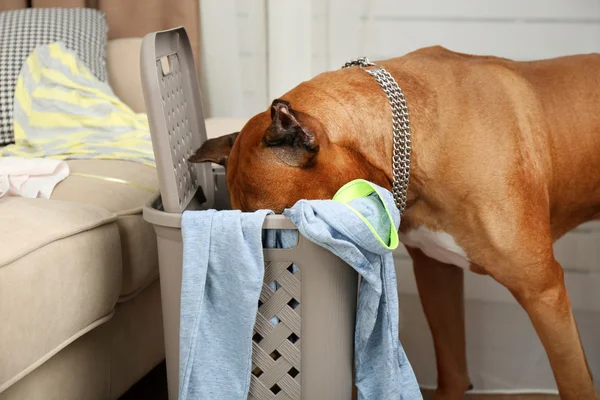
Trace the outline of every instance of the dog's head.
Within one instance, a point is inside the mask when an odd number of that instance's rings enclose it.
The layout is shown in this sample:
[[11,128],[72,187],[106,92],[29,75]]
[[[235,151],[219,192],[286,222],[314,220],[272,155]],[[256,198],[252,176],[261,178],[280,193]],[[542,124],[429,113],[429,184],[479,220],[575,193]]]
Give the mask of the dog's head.
[[212,162],[225,166],[231,203],[233,208],[249,211],[260,209],[270,209],[280,212],[302,198],[318,199],[331,197],[339,187],[340,171],[332,162],[332,155],[325,128],[317,119],[303,112],[294,110],[286,100],[275,100],[269,110],[253,117],[241,131],[214,139],[207,140],[190,159],[191,162]]
[[[343,184],[358,178],[368,179],[382,186],[389,186],[389,181],[385,173],[364,157],[366,153],[381,153],[384,165],[388,165],[391,147],[387,151],[378,137],[369,138],[367,132],[377,130],[361,124],[370,118],[361,118],[359,105],[354,114],[344,101],[335,101],[320,88],[316,91],[314,85],[301,85],[281,99],[276,99],[266,111],[256,115],[239,132],[206,141],[189,160],[193,162],[213,162],[225,166],[227,173],[227,182],[232,208],[247,211],[270,209],[278,213],[301,199],[330,199]],[[389,127],[388,116],[382,116],[384,129]],[[356,94],[349,92],[349,98],[355,98]],[[380,101],[386,107],[385,98]],[[358,137],[363,143],[356,143]]]

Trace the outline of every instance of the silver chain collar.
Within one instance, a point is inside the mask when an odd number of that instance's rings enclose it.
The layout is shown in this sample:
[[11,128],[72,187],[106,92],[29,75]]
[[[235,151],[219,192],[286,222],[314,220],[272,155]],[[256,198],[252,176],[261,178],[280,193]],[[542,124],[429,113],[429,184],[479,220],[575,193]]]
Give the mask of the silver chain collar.
[[[393,117],[393,140],[392,175],[393,179],[392,190],[396,205],[402,215],[406,207],[407,192],[410,174],[411,142],[411,138],[409,114],[407,104],[403,92],[391,74],[384,69],[369,61],[368,57],[361,57],[349,61],[344,64],[342,68],[346,68],[356,66],[360,67],[373,76],[384,91],[389,100],[391,106]],[[376,67],[371,69],[365,69],[368,67]]]

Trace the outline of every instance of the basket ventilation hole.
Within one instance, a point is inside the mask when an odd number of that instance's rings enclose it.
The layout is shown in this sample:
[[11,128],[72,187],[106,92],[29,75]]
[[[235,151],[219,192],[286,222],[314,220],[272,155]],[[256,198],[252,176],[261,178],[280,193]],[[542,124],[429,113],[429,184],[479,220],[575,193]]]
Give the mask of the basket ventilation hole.
[[293,333],[287,338],[292,344],[293,342],[293,344],[297,342],[299,338],[299,336],[298,336],[294,333]]
[[[289,375],[293,378],[295,378],[299,373],[299,372],[296,368],[292,367],[288,372],[288,376]],[[262,371],[261,372],[262,374]]]
[[252,370],[252,374],[256,377],[258,378],[259,377],[263,374],[263,371],[257,366]]
[[281,357],[281,354],[276,350],[274,350],[270,355],[271,358],[275,361]]
[[259,333],[255,333],[252,338],[253,341],[257,343],[261,343],[260,342],[263,338]]
[[299,306],[299,302],[296,299],[292,298],[287,304],[289,304],[287,305],[293,309],[295,309]]
[[276,394],[280,392],[281,390],[281,388],[276,384],[274,385],[270,388],[270,391],[274,394]]

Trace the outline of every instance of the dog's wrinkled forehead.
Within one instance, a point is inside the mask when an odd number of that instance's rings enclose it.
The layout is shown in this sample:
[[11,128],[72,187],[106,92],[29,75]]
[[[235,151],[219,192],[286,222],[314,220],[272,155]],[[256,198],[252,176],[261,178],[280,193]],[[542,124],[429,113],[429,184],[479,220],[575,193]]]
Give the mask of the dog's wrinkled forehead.
[[241,131],[206,141],[190,158],[190,162],[211,162],[226,166],[228,186],[233,207],[245,209],[255,209],[263,207],[278,208],[292,204],[301,197],[303,192],[298,186],[308,184],[315,179],[316,175],[309,172],[314,167],[321,148],[323,128],[317,120],[302,112],[295,110],[290,102],[277,98],[266,111],[257,115],[250,120]]

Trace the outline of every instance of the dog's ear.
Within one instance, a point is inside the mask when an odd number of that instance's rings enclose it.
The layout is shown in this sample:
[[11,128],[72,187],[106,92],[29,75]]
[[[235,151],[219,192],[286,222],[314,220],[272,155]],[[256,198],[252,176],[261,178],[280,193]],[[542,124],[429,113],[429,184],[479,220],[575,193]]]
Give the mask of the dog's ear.
[[239,132],[234,133],[205,141],[203,144],[188,160],[193,163],[213,162],[223,166],[226,166],[231,150]]
[[319,150],[319,145],[317,137],[303,122],[303,119],[308,117],[293,110],[288,101],[277,99],[271,104],[271,123],[263,138],[265,145],[272,147],[276,150],[282,150],[277,152],[282,160],[287,163],[294,166],[305,166],[312,160]]

